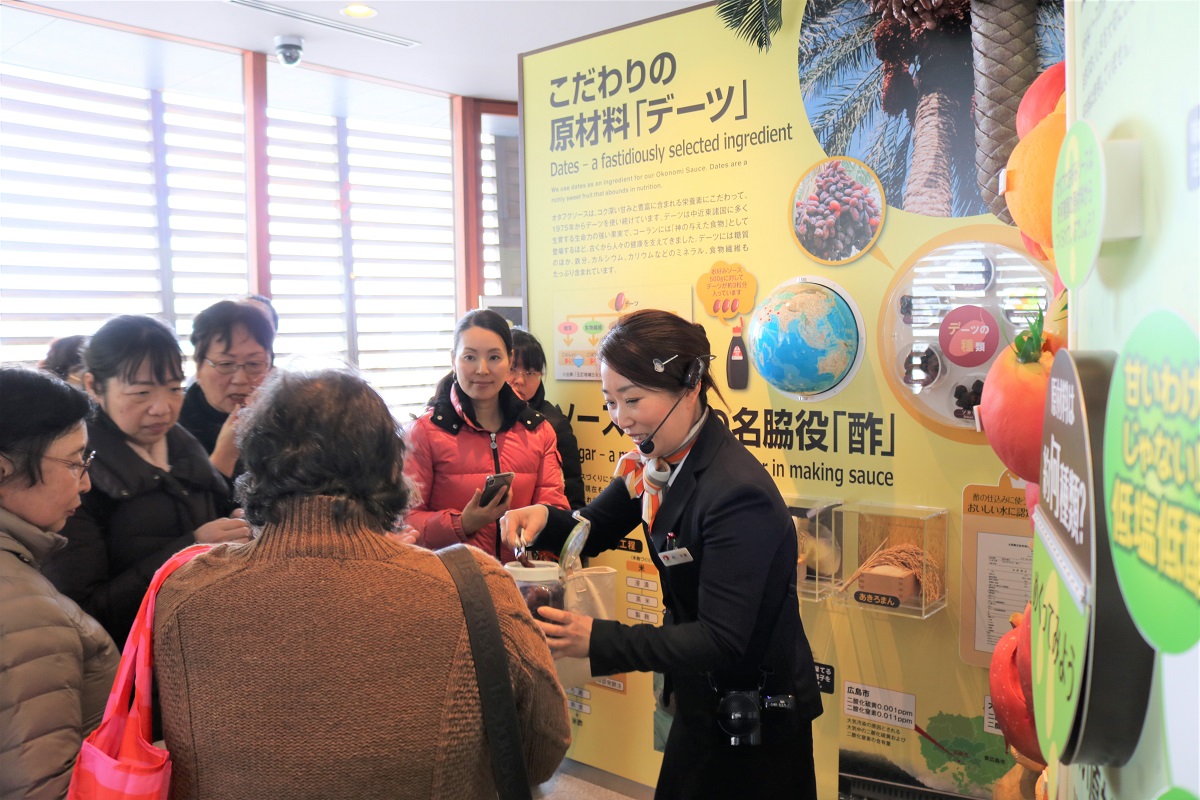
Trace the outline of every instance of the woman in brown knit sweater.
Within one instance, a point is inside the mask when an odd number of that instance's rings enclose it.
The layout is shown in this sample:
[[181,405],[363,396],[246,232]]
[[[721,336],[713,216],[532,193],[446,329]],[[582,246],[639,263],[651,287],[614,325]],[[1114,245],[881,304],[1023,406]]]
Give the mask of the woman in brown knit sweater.
[[[222,545],[188,563],[164,584],[159,595],[154,644],[165,739],[173,759],[172,798],[480,798],[496,796],[468,637],[456,586],[435,553],[392,540],[387,534],[410,500],[410,487],[403,475],[404,442],[383,400],[363,380],[347,372],[331,370],[309,374],[275,372],[239,423],[239,444],[247,471],[236,487],[249,520],[261,530],[249,545]],[[487,555],[476,553],[497,609],[516,698],[525,761],[531,781],[546,781],[560,762],[570,741],[566,704],[545,642],[511,579]]]

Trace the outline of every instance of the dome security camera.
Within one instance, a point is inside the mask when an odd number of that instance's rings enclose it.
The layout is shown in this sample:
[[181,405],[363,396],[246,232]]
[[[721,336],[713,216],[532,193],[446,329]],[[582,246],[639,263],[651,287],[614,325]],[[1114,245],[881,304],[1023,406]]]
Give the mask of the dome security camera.
[[274,38],[274,50],[280,65],[287,67],[291,67],[300,63],[303,57],[303,49],[304,41],[302,37],[297,35],[279,35]]

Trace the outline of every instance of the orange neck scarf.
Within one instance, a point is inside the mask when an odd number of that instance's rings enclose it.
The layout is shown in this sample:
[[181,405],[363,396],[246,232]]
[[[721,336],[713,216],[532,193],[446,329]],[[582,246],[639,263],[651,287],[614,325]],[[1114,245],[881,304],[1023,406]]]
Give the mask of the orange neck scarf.
[[648,530],[652,530],[653,520],[661,505],[664,491],[669,482],[673,468],[683,461],[692,448],[708,414],[706,409],[699,421],[693,426],[683,444],[674,451],[662,457],[645,456],[637,448],[625,454],[619,459],[614,476],[624,479],[630,498],[642,497],[642,518]]

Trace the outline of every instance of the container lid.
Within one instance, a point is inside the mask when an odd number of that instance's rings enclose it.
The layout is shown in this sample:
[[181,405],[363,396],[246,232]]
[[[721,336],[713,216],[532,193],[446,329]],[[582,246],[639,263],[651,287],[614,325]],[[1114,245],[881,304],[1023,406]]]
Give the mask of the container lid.
[[568,536],[561,551],[558,565],[560,578],[565,582],[569,574],[579,568],[581,564],[580,556],[590,533],[590,521],[576,510],[571,516],[576,520],[576,524]]
[[530,561],[532,566],[526,567],[515,561],[504,565],[516,581],[539,583],[554,583],[559,581],[559,565],[553,562],[543,561]]

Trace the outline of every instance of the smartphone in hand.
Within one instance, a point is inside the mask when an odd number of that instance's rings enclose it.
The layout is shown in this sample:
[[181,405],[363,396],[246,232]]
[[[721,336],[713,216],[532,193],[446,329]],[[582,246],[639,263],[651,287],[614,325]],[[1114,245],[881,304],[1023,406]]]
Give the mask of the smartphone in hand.
[[511,487],[514,476],[514,472],[506,472],[487,476],[479,503],[483,506],[490,504],[499,492],[502,487]]

